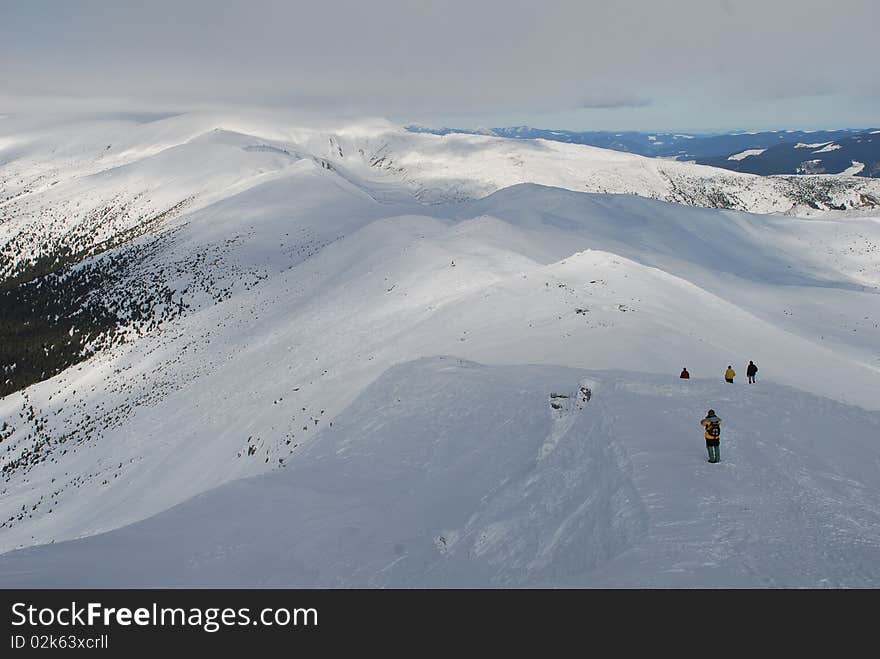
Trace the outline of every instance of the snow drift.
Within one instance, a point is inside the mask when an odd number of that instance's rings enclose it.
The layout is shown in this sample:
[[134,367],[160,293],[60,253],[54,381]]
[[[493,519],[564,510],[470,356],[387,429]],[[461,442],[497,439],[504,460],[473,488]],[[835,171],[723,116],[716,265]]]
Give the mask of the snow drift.
[[[876,485],[880,416],[773,384],[737,388],[705,378],[677,384],[663,377],[533,366],[489,367],[451,357],[426,358],[392,368],[369,387],[283,471],[228,484],[143,522],[92,538],[13,552],[0,557],[0,582],[8,586],[567,587],[875,587],[880,581],[880,497]],[[698,421],[710,404],[724,417],[721,464],[708,465]],[[846,427],[846,443],[834,434]]]

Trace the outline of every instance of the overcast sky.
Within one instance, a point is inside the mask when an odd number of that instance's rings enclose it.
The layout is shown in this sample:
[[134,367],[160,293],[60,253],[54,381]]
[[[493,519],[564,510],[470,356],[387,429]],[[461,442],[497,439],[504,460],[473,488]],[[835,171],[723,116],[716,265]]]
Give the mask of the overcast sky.
[[877,0],[582,0],[578,2],[501,0],[326,0],[250,0],[242,3],[223,0],[0,0],[0,113],[51,109],[169,111],[236,105],[281,106],[335,113],[382,115],[395,121],[468,127],[521,124],[568,129],[718,130],[775,128],[870,127],[880,126],[880,54],[877,47],[880,4]]

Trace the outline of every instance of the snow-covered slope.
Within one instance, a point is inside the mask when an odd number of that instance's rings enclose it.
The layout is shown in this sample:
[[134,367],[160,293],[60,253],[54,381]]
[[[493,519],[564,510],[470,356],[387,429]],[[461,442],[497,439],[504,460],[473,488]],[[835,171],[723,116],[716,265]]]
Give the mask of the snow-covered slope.
[[[756,387],[732,387],[713,378],[677,383],[667,377],[534,366],[488,367],[451,357],[436,357],[400,365],[387,371],[304,450],[286,471],[233,482],[146,521],[104,535],[15,552],[0,557],[0,582],[8,586],[120,587],[129,586],[506,587],[875,587],[880,581],[880,495],[876,481],[880,416],[768,382]],[[711,404],[723,418],[722,463],[707,466],[698,420]],[[847,442],[835,435],[845,426]]]
[[476,198],[517,183],[537,183],[579,191],[633,194],[700,206],[807,215],[826,208],[880,207],[880,184],[859,179],[819,177],[758,177],[687,163],[659,160],[599,148],[541,140],[524,141],[487,136],[454,134],[445,136],[411,133],[382,121],[331,122],[285,116],[240,116],[185,114],[141,124],[132,121],[110,120],[37,122],[23,118],[6,119],[0,127],[0,220],[4,276],[62,246],[76,255],[103,243],[127,238],[126,232],[185,208],[196,208],[275,177],[297,161],[307,158],[355,179],[377,196],[402,193],[394,183],[405,183],[403,190],[421,200],[433,202]]
[[[28,236],[27,223],[77,232],[84,216],[59,212],[57,224],[34,208],[51,209],[71,198],[100,208],[108,195],[140,191],[162,216],[153,223],[121,214],[111,221],[144,230],[93,250],[92,230],[76,233],[77,249],[70,266],[31,273],[21,283],[7,274],[3,302],[46,331],[35,350],[48,356],[78,338],[91,356],[0,399],[0,460],[0,550],[82,538],[143,520],[219,486],[276,470],[308,472],[335,442],[357,442],[371,432],[360,408],[363,393],[378,377],[412,379],[431,365],[394,370],[397,364],[441,354],[488,365],[485,377],[503,379],[513,372],[493,367],[530,364],[514,381],[534,379],[543,404],[524,408],[531,443],[547,438],[546,387],[600,374],[558,376],[559,368],[629,371],[604,378],[631,386],[678,386],[677,373],[685,365],[708,394],[695,391],[691,409],[661,434],[671,443],[686,429],[689,449],[702,450],[694,416],[718,398],[711,388],[729,363],[739,370],[754,358],[769,396],[754,413],[772,417],[774,391],[782,407],[809,400],[870,431],[880,387],[880,220],[873,218],[802,219],[687,206],[630,195],[589,194],[575,190],[577,175],[589,176],[598,151],[565,144],[567,156],[541,145],[521,151],[524,164],[504,163],[501,155],[524,143],[490,138],[479,148],[444,147],[442,137],[409,135],[381,122],[363,122],[335,128],[183,117],[138,127],[161,135],[166,146],[102,170],[98,153],[80,157],[72,146],[56,161],[25,154],[38,140],[10,146],[8,166],[35,172],[38,163],[64,170],[66,183],[23,191],[0,210],[19,208],[0,225],[6,236]],[[562,583],[571,565],[551,551],[545,563],[558,573],[536,571],[518,583]],[[515,583],[481,567],[460,577],[483,583]],[[24,583],[11,555],[0,582]],[[809,443],[847,441],[816,426]],[[207,582],[181,568],[167,583]],[[42,582],[43,554],[35,554],[31,583]],[[635,156],[608,169],[624,181]],[[854,479],[848,467],[834,464],[828,473]],[[243,570],[236,584],[269,578]],[[877,452],[864,446],[864,465],[877,464]],[[628,530],[608,551],[631,545]],[[879,483],[860,479],[870,500]],[[365,583],[342,570],[338,582]],[[512,171],[526,172],[527,182],[517,186]],[[462,442],[480,439],[462,425]],[[580,496],[551,491],[552,478],[542,496]],[[712,586],[711,576],[693,573],[693,579]],[[661,398],[644,402],[647,410],[662,407]],[[770,500],[774,483],[755,495]],[[410,578],[393,574],[386,583],[401,583]],[[412,401],[433,410],[430,397]],[[374,156],[392,153],[395,166]],[[436,583],[424,574],[410,583]],[[832,486],[820,496],[837,501]],[[455,509],[461,515],[475,499]]]
[[370,164],[406,181],[419,199],[432,202],[479,197],[511,185],[530,182],[580,191],[636,195],[696,206],[807,216],[829,209],[880,208],[880,188],[876,182],[861,182],[850,177],[754,176],[691,163],[651,158],[589,146],[569,144],[546,140],[517,140],[477,135],[453,134],[438,136],[422,134],[408,135],[387,134],[369,143]]

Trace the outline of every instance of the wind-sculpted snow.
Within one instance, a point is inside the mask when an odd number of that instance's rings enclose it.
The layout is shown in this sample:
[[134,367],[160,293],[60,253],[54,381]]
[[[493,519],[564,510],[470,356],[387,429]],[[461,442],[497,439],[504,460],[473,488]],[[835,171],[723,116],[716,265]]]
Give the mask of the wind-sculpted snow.
[[[296,123],[266,123],[184,115],[137,126],[108,126],[108,156],[95,146],[102,123],[65,142],[68,126],[0,148],[0,171],[34,172],[49,162],[66,182],[25,191],[0,208],[59,208],[57,244],[78,235],[74,248],[54,251],[48,238],[9,261],[19,269],[0,283],[2,346],[0,416],[0,551],[81,538],[135,523],[236,479],[303,467],[303,454],[316,455],[366,388],[397,364],[439,354],[494,366],[524,364],[581,369],[621,369],[674,382],[683,365],[698,379],[719,379],[727,364],[759,363],[761,386],[788,385],[829,401],[876,411],[880,377],[880,251],[880,222],[855,210],[827,212],[819,219],[750,214],[646,199],[652,195],[594,194],[577,191],[601,154],[566,144],[564,158],[552,147],[494,139],[449,147],[439,137],[407,135],[380,121],[304,128]],[[609,560],[645,528],[637,513],[614,532],[602,551],[585,554],[578,570]],[[97,241],[102,218],[85,211],[142,192],[143,212],[106,216],[111,242]],[[515,583],[517,578],[498,561],[497,571],[467,572],[458,583]],[[23,212],[0,224],[0,230],[23,241],[40,217]],[[568,559],[545,569],[532,554],[529,584],[569,574]],[[643,163],[619,152],[614,177],[636,186]],[[544,447],[563,440],[565,424],[537,419]],[[520,567],[534,547],[510,559]],[[507,158],[517,148],[522,166]]]
[[[138,586],[504,587],[874,587],[880,583],[880,493],[875,485],[879,416],[774,384],[736,388],[704,378],[680,384],[665,377],[532,366],[488,367],[453,357],[436,357],[400,365],[380,376],[282,472],[230,483],[143,522],[91,538],[10,553],[0,558],[0,583],[6,586],[125,587]],[[698,421],[710,404],[723,416],[722,463],[708,466]],[[853,438],[841,446],[833,433],[845,426]]]

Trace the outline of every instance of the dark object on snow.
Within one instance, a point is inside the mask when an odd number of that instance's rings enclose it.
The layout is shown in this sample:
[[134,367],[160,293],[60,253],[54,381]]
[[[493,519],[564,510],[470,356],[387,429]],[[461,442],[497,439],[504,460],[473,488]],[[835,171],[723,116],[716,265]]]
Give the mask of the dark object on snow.
[[721,419],[717,417],[714,410],[710,409],[705,417],[700,423],[705,429],[704,435],[709,458],[708,461],[712,463],[716,463],[720,461],[720,445]]
[[690,377],[689,373],[686,368],[683,368],[681,372],[680,377],[682,379],[689,379]]
[[750,361],[747,370],[748,383],[756,383],[756,375],[758,368],[753,361]]
[[581,399],[583,403],[590,401],[592,394],[591,389],[585,385],[580,385],[579,392]]

